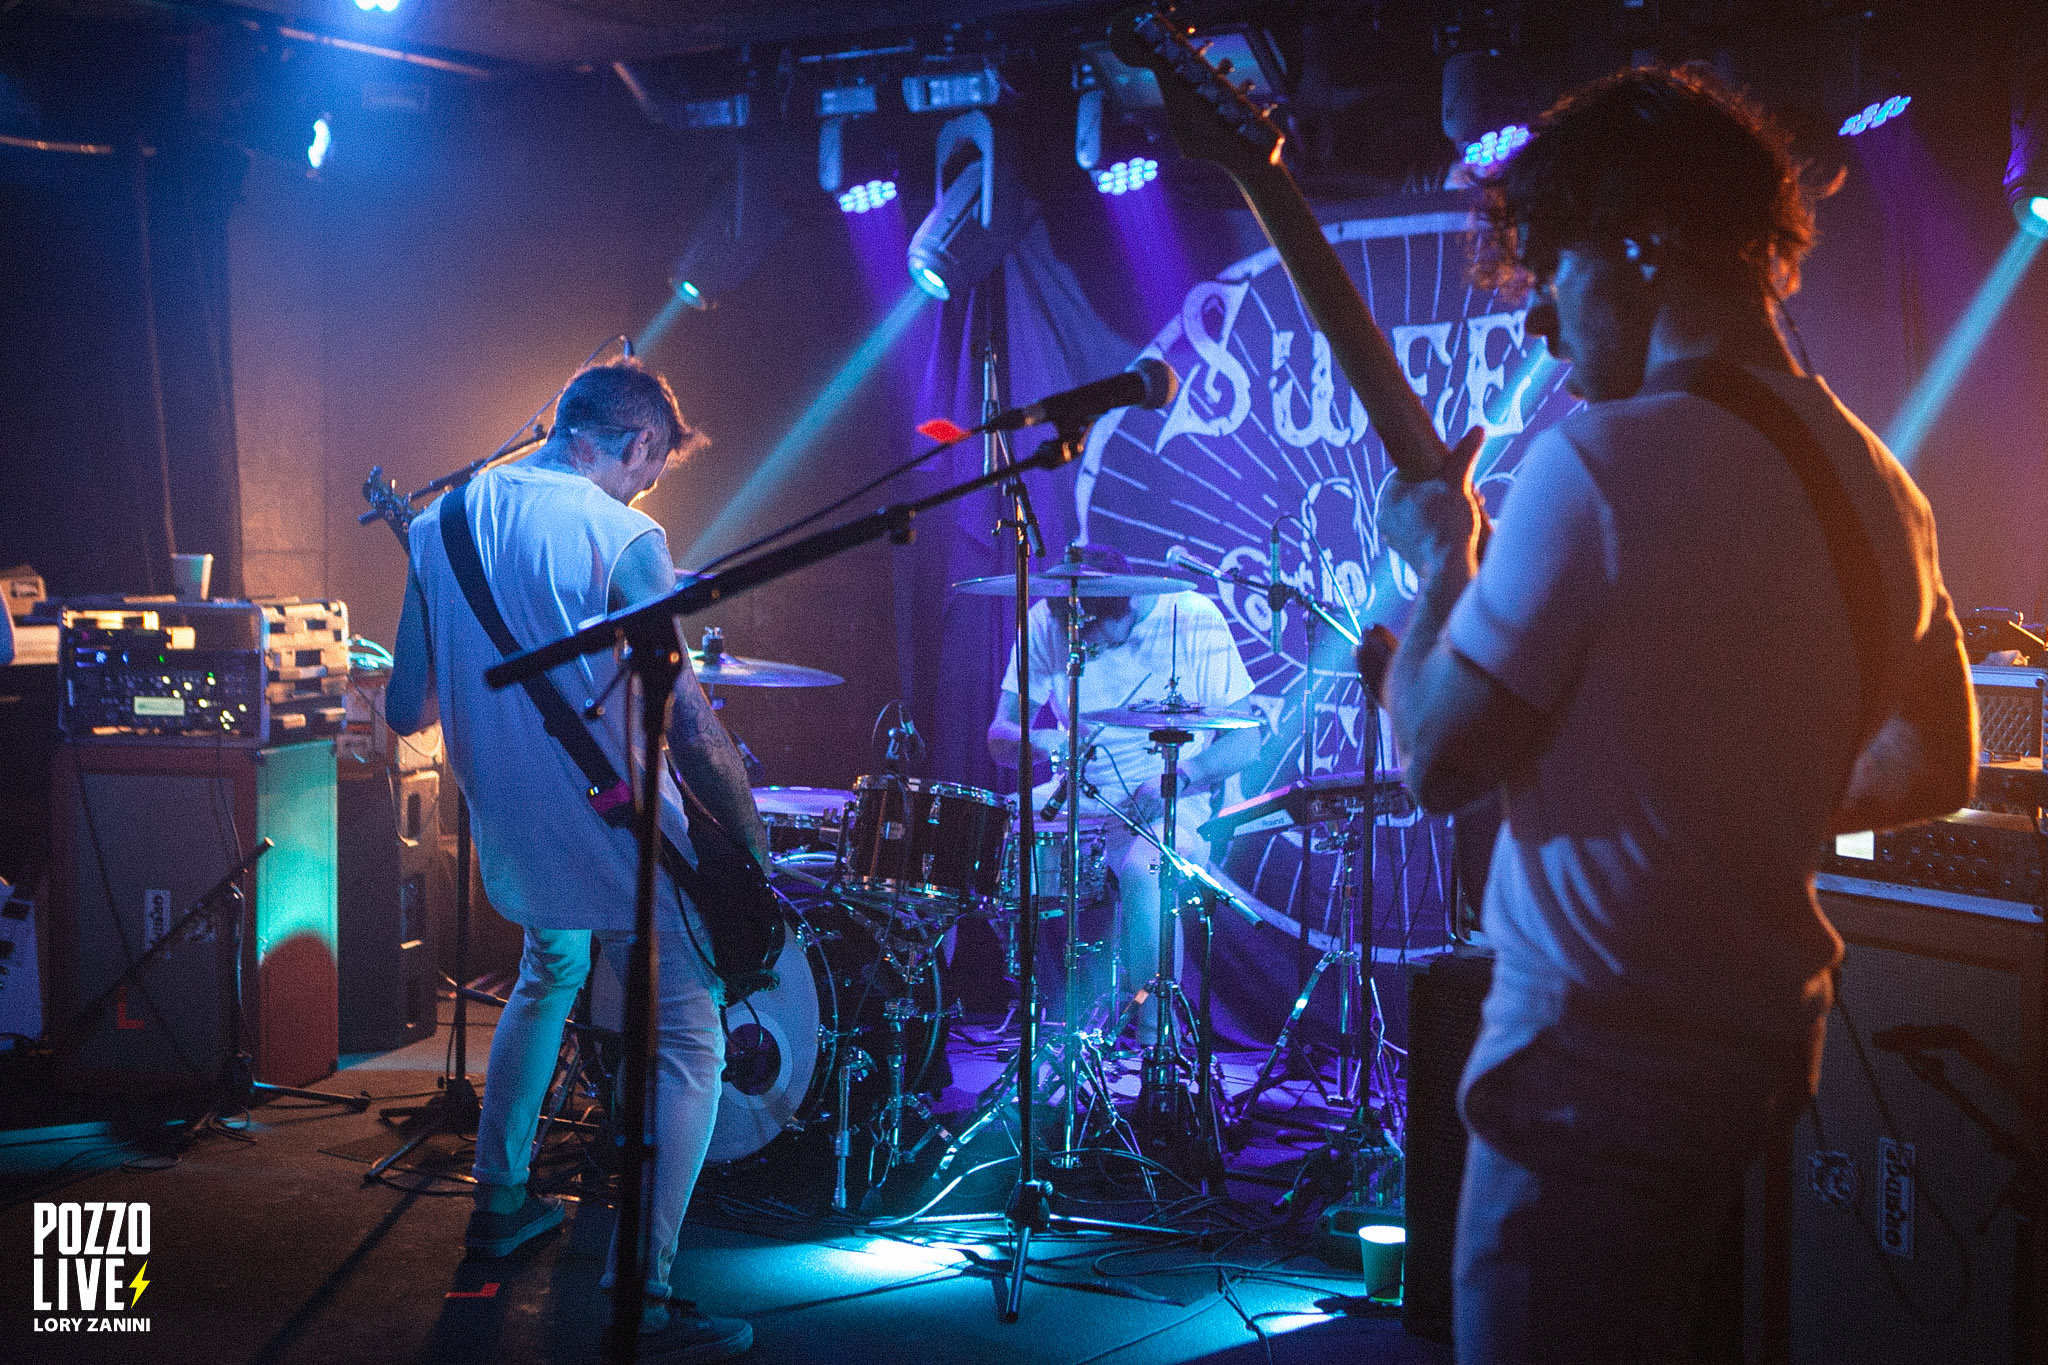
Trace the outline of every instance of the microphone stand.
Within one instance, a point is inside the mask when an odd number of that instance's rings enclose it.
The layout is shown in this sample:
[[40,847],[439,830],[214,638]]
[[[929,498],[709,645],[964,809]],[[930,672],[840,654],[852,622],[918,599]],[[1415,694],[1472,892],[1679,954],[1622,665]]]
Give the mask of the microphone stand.
[[[917,500],[894,504],[768,552],[641,605],[610,614],[563,637],[493,664],[483,673],[487,685],[499,690],[573,659],[613,647],[622,638],[632,646],[626,662],[642,692],[647,755],[635,831],[640,850],[635,900],[636,943],[627,973],[624,1089],[621,1119],[622,1172],[616,1281],[625,1291],[615,1294],[606,1356],[621,1365],[631,1362],[638,1335],[640,1296],[632,1290],[644,1282],[644,1249],[640,1220],[649,1156],[645,1127],[650,1048],[657,807],[655,780],[660,755],[661,719],[681,663],[674,617],[695,615],[741,593],[885,536],[900,545],[910,543],[918,514],[997,484],[1019,480],[1026,471],[1055,469],[1079,456],[1081,440],[1061,437],[1043,443],[1031,456]],[[1027,896],[1023,932],[1035,932],[1035,913]],[[1024,1256],[1019,1255],[1013,1294],[1021,1291]],[[1027,1141],[1024,1170],[1033,1170]]]

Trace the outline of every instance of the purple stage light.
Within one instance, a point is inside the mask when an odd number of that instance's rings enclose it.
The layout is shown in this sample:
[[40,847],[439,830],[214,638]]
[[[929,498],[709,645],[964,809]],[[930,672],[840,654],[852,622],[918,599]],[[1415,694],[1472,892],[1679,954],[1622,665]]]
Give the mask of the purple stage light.
[[1513,124],[1484,134],[1477,140],[1466,147],[1463,156],[1463,162],[1484,172],[1502,164],[1527,143],[1530,137],[1529,129],[1525,125]]
[[1846,119],[1838,131],[1839,137],[1852,137],[1880,126],[1901,114],[1911,102],[1911,97],[1895,95],[1886,100],[1871,103],[1862,110]]
[[843,212],[849,214],[865,214],[895,199],[898,192],[896,183],[892,180],[877,179],[854,185],[837,196],[838,203]]
[[1092,172],[1097,191],[1106,195],[1122,195],[1139,189],[1157,179],[1159,167],[1156,159],[1145,157],[1133,157]]

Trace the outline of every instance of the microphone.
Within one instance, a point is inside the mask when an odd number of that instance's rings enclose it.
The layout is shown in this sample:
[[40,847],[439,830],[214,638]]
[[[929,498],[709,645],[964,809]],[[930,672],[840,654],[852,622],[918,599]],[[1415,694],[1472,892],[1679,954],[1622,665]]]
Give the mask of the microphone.
[[1272,654],[1281,654],[1284,625],[1284,612],[1287,590],[1280,577],[1280,521],[1276,520],[1270,528],[1267,599],[1270,620],[1269,645]]
[[1184,545],[1175,545],[1168,550],[1164,558],[1164,563],[1169,567],[1185,569],[1224,581],[1226,576],[1221,569],[1196,558]]
[[[1061,780],[1049,800],[1039,812],[1039,819],[1049,821],[1056,817],[1073,791],[1073,772],[1069,771],[1062,774]],[[1095,743],[1089,743],[1080,755],[1080,765],[1083,770],[1094,756],[1097,747]]]
[[1130,370],[1050,396],[1032,404],[998,413],[975,429],[981,432],[1009,431],[1028,426],[1050,423],[1063,428],[1083,425],[1113,409],[1132,406],[1156,409],[1172,403],[1180,385],[1177,373],[1164,361],[1150,356],[1141,358]]
[[1367,632],[1355,651],[1355,659],[1360,680],[1369,697],[1377,698],[1381,694],[1387,672],[1398,649],[1398,638],[1383,624],[1375,624]]

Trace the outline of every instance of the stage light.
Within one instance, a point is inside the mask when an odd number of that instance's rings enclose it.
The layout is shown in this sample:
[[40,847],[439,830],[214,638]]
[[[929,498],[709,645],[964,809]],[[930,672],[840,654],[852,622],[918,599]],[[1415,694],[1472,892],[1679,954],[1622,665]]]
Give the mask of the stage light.
[[739,129],[747,127],[750,122],[751,108],[750,96],[744,92],[729,96],[686,101],[681,105],[682,125],[688,130]]
[[1001,90],[1000,77],[986,59],[973,59],[966,62],[948,61],[928,66],[923,70],[904,77],[902,83],[905,105],[912,112],[985,107],[997,103]]
[[387,13],[395,12],[401,0],[355,0],[356,6],[361,10],[367,12],[375,10]]
[[1512,124],[1500,129],[1486,132],[1478,139],[1464,148],[1463,163],[1482,171],[1489,171],[1502,164],[1527,143],[1530,137],[1530,130],[1522,124]]
[[689,279],[677,279],[672,281],[672,290],[675,296],[684,306],[700,311],[709,306],[701,289]]
[[328,118],[323,114],[314,121],[312,131],[312,140],[306,151],[307,159],[312,169],[317,170],[322,168],[332,146],[332,130]]
[[821,89],[817,97],[817,115],[824,119],[870,115],[878,112],[878,91],[874,85],[864,82],[857,82],[852,84]]
[[1097,191],[1106,195],[1120,195],[1134,191],[1155,180],[1158,175],[1158,161],[1147,157],[1135,157],[1093,172]]
[[1910,96],[1895,95],[1885,100],[1869,104],[1862,110],[1846,119],[1838,130],[1838,137],[1852,137],[1880,126],[1903,113],[1912,101]]
[[979,110],[951,118],[940,130],[934,157],[937,200],[913,235],[906,254],[910,277],[927,295],[943,300],[969,289],[991,271],[1036,218],[1039,209],[1016,182],[1014,171],[999,159],[995,129],[987,115]]
[[838,195],[838,202],[842,212],[850,214],[862,214],[878,208],[896,198],[898,190],[894,181],[872,180],[852,187]]

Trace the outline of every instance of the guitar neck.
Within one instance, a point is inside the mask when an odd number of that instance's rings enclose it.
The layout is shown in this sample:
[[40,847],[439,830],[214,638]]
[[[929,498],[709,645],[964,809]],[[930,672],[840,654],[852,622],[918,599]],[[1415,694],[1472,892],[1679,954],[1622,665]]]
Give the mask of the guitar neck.
[[1332,353],[1382,439],[1389,460],[1401,474],[1418,479],[1437,475],[1446,459],[1444,445],[1397,359],[1287,168],[1277,163],[1259,167],[1254,174],[1227,167],[1274,247],[1311,318],[1330,343]]

